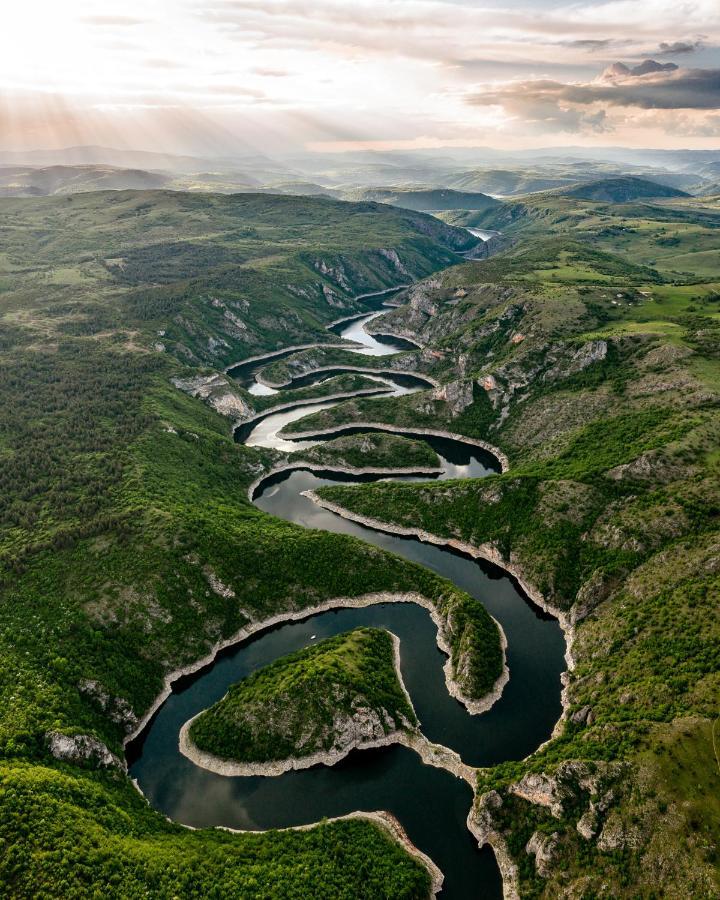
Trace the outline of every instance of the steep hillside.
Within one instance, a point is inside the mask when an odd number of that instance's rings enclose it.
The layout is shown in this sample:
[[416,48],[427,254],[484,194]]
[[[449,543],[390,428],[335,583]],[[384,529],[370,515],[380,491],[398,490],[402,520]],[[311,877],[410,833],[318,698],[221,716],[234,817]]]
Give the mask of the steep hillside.
[[[357,514],[467,542],[503,559],[541,599],[562,616],[572,648],[565,717],[553,740],[528,759],[480,771],[474,819],[477,836],[492,843],[506,861],[506,875],[523,897],[594,896],[654,896],[659,872],[667,896],[713,897],[720,890],[716,854],[720,809],[717,800],[720,779],[712,743],[718,715],[720,625],[718,572],[720,485],[717,448],[720,401],[718,269],[707,279],[648,271],[627,260],[644,258],[648,237],[663,228],[690,229],[698,241],[707,208],[697,201],[679,200],[682,205],[650,223],[627,221],[627,207],[617,207],[616,253],[569,240],[559,215],[555,234],[540,240],[535,219],[516,229],[517,247],[495,260],[457,267],[409,290],[406,305],[388,314],[386,326],[432,348],[434,361],[427,370],[443,383],[441,388],[397,402],[358,400],[304,420],[304,429],[362,421],[425,427],[442,421],[449,430],[487,439],[508,453],[511,465],[505,475],[473,482],[323,487],[321,496]],[[709,227],[706,239],[717,256],[717,230]]]
[[100,192],[36,200],[6,200],[3,204],[5,263],[2,279],[6,291],[21,298],[43,291],[47,304],[57,304],[57,324],[65,335],[99,334],[118,329],[154,333],[157,343],[183,360],[223,367],[239,358],[279,346],[331,340],[324,326],[330,321],[363,308],[353,297],[410,282],[458,259],[458,254],[480,243],[464,230],[453,228],[429,216],[371,203],[353,205],[327,199],[258,194],[210,195],[164,192]]

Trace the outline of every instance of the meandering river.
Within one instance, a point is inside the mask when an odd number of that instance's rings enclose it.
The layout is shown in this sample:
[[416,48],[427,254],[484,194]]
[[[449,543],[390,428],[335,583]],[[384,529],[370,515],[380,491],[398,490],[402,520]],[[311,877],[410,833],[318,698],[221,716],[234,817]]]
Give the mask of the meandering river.
[[[510,678],[499,701],[484,715],[472,716],[447,693],[442,666],[446,659],[436,646],[436,630],[426,610],[412,604],[385,604],[359,609],[342,609],[274,627],[221,653],[209,667],[179,682],[138,740],[127,749],[131,774],[153,806],[175,820],[193,826],[219,826],[255,830],[306,824],[359,810],[387,810],[397,817],[415,845],[429,855],[444,873],[443,900],[502,897],[502,882],[490,848],[480,849],[465,825],[473,796],[468,784],[443,770],[425,765],[413,751],[400,747],[355,752],[334,767],[320,767],[273,777],[224,777],[200,768],[178,752],[178,731],[187,720],[221,698],[231,684],[277,658],[323,638],[364,624],[387,628],[400,637],[402,675],[414,703],[425,736],[456,751],[468,765],[484,766],[525,757],[548,738],[561,713],[560,694],[565,645],[558,623],[532,605],[503,570],[452,551],[361,526],[314,505],[302,492],[340,481],[361,481],[358,477],[300,470],[269,477],[257,488],[254,501],[262,510],[303,526],[350,534],[433,569],[482,602],[505,630]],[[482,477],[500,468],[491,454],[460,441],[417,435],[436,449],[442,464],[441,478]],[[286,423],[328,406],[326,402],[269,415],[241,433],[243,442],[286,450],[310,445],[318,441],[289,442],[278,435]],[[378,313],[370,313],[340,328],[340,335],[353,339],[362,355],[383,355],[406,347],[374,340],[362,327]],[[400,376],[384,375],[381,379],[389,393],[400,394],[419,387]]]

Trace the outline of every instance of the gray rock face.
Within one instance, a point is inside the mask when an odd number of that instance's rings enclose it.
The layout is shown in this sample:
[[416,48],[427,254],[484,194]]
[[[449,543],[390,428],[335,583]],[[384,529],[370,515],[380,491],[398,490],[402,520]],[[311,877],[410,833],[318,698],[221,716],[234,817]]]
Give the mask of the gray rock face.
[[449,383],[438,388],[432,393],[433,400],[442,400],[447,403],[452,417],[456,417],[465,409],[473,403],[473,380],[458,380]]
[[231,418],[237,423],[253,416],[255,411],[241,396],[236,393],[234,387],[227,377],[218,373],[211,375],[200,375],[189,378],[175,378],[171,379],[174,386],[191,396],[200,398],[221,415]]
[[49,751],[56,760],[75,763],[87,762],[92,763],[99,767],[114,767],[125,770],[125,764],[114,754],[107,747],[104,743],[88,735],[76,735],[70,736],[55,732],[47,732],[45,736],[48,743]]
[[490,836],[496,833],[496,828],[494,818],[494,813],[503,806],[503,801],[501,796],[495,789],[485,793],[480,797],[474,813],[474,832],[480,845],[490,842]]
[[331,265],[325,259],[320,258],[313,263],[314,268],[325,277],[332,281],[338,286],[349,293],[351,288],[346,271],[341,264],[335,265]]
[[525,848],[527,855],[535,855],[535,863],[538,874],[544,877],[548,877],[551,873],[551,867],[552,863],[557,856],[559,834],[555,832],[549,836],[536,831],[532,835]]
[[560,765],[553,775],[528,773],[517,783],[510,785],[509,791],[519,797],[529,802],[546,808],[557,818],[562,818],[564,814],[564,806],[569,803],[574,805],[583,792],[592,795],[600,782],[611,770],[607,767],[590,766],[586,763],[578,761],[566,761]]
[[583,345],[568,359],[562,359],[545,373],[544,380],[551,381],[569,377],[582,371],[594,363],[606,359],[608,348],[607,342],[603,340],[592,340]]
[[597,832],[598,824],[598,816],[595,810],[591,808],[586,811],[577,822],[576,829],[581,836],[587,840],[591,840]]
[[570,715],[570,721],[576,724],[592,724],[594,718],[591,706],[584,706]]
[[[509,412],[510,403],[516,398],[521,399],[525,391],[534,383],[541,381],[547,383],[564,380],[583,370],[592,364],[605,358],[608,350],[607,341],[597,340],[588,342],[574,351],[565,344],[551,343],[537,347],[532,359],[522,354],[496,369],[480,377],[477,383],[485,389],[493,406],[499,413],[500,423],[504,420]],[[515,308],[510,308],[502,315],[507,315]],[[523,344],[526,338],[523,334],[523,340],[515,343]]]
[[510,786],[510,792],[532,804],[542,806],[548,809],[558,818],[562,817],[563,811],[560,787],[558,781],[553,777],[542,774],[528,773],[518,782]]
[[408,271],[402,263],[396,250],[394,249],[381,249],[377,252],[389,261],[398,273],[411,277]]
[[102,710],[108,712],[110,719],[123,727],[126,733],[131,732],[138,723],[138,719],[128,701],[120,697],[113,697],[98,681],[89,679],[82,679],[78,684],[79,691],[94,700]]
[[601,851],[608,852],[625,849],[627,847],[637,847],[640,843],[638,831],[630,827],[626,827],[621,818],[617,813],[610,813],[597,840],[597,846]]

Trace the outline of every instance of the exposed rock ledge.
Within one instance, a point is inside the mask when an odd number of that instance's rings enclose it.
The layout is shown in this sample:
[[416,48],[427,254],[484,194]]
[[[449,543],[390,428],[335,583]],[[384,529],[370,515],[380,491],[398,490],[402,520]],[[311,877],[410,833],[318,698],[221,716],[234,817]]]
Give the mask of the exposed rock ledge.
[[491,791],[481,796],[477,808],[471,808],[467,821],[467,827],[476,839],[479,847],[489,844],[494,852],[502,878],[504,900],[520,900],[519,885],[519,875],[517,866],[509,852],[505,838],[494,827],[493,812],[503,804],[502,798],[497,791]]
[[109,750],[105,744],[92,736],[82,734],[68,735],[52,731],[46,733],[45,737],[47,741],[49,751],[54,758],[60,761],[75,763],[90,762],[99,767],[113,767],[126,771],[126,764]]
[[237,393],[234,385],[223,375],[217,373],[210,375],[199,375],[187,378],[172,377],[171,382],[176,388],[193,397],[201,399],[219,414],[230,418],[238,424],[254,414],[255,410]]
[[[426,764],[444,769],[457,777],[463,778],[473,787],[475,783],[476,770],[464,764],[457,753],[441,745],[433,744],[416,729],[397,730],[376,739],[352,739],[342,746],[329,751],[321,751],[303,756],[268,762],[243,762],[221,758],[197,747],[190,736],[191,724],[205,711],[202,711],[182,725],[179,735],[179,751],[200,767],[224,776],[279,776],[288,771],[306,769],[318,765],[332,766],[346,757],[354,750],[359,750],[384,747],[399,743],[417,752]],[[412,708],[412,702],[402,678],[400,666],[400,642],[397,636],[391,633],[393,644],[395,672],[403,691]]]

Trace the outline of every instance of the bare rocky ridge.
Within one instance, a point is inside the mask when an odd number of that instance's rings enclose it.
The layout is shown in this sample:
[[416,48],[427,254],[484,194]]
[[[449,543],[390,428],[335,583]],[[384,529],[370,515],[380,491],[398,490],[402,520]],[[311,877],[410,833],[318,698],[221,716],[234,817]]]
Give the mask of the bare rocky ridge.
[[125,771],[126,767],[125,763],[109,750],[105,744],[92,736],[80,734],[72,735],[67,735],[52,731],[45,734],[49,751],[53,757],[59,761],[77,763],[88,763],[96,767],[109,768],[115,768]]
[[253,416],[256,411],[239,394],[234,384],[227,376],[218,373],[210,375],[200,375],[189,378],[172,378],[173,385],[191,396],[200,398],[220,415],[231,418],[237,424]]

